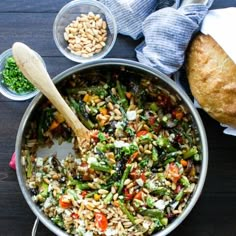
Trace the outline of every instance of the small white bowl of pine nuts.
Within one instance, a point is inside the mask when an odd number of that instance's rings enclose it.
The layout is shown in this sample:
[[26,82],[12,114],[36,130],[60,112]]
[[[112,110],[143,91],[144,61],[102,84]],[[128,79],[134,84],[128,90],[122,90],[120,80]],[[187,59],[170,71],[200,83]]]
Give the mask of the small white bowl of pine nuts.
[[61,53],[69,59],[76,62],[82,63],[103,58],[108,54],[114,45],[117,37],[117,27],[115,19],[110,10],[103,4],[96,0],[74,0],[65,5],[56,16],[53,27],[53,35],[55,43]]

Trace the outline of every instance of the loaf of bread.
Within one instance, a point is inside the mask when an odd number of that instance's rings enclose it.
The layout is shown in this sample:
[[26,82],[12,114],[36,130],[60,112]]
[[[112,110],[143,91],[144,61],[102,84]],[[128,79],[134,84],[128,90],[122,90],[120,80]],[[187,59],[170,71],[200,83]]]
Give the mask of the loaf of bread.
[[186,72],[192,94],[204,110],[213,118],[221,123],[226,124],[232,127],[236,127],[236,65],[228,56],[225,52],[216,42],[211,36],[199,33],[192,41],[186,54]]

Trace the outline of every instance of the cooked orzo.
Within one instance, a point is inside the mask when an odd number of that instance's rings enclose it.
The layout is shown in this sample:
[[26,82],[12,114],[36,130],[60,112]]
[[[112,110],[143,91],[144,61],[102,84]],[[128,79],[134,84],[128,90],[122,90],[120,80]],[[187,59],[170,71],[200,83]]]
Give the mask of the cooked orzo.
[[[185,208],[197,184],[201,162],[201,151],[198,145],[199,139],[190,114],[185,109],[179,97],[170,93],[151,79],[144,76],[137,77],[122,68],[111,72],[98,73],[92,72],[86,75],[76,74],[64,81],[59,88],[65,99],[87,128],[91,129],[91,141],[89,150],[80,150],[75,137],[61,115],[56,110],[48,101],[41,104],[25,136],[25,144],[22,153],[22,162],[25,167],[28,187],[33,199],[40,207],[47,217],[57,225],[71,235],[150,235],[163,229],[180,215]],[[37,156],[36,151],[40,145],[49,145],[53,144],[53,138],[61,142],[68,141],[74,143],[76,154],[69,153],[63,160],[59,160],[56,153],[48,153],[48,156]]]

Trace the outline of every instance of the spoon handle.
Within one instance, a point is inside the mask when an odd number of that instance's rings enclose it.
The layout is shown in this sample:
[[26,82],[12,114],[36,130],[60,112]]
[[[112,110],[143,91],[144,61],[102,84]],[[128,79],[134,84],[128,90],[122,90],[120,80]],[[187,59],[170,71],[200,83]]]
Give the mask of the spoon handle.
[[24,44],[19,42],[13,44],[12,50],[14,58],[17,64],[21,71],[28,80],[47,97],[56,108],[64,117],[67,123],[71,128],[79,139],[79,142],[83,140],[88,141],[89,139],[89,131],[80,121],[62,97],[55,86],[47,71],[42,63],[36,55],[33,50]]

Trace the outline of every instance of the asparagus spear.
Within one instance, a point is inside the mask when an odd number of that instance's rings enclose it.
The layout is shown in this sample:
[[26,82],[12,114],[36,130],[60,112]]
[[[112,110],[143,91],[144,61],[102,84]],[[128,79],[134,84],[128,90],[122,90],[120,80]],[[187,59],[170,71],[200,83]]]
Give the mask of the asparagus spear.
[[78,116],[81,121],[86,127],[86,128],[91,129],[95,128],[94,127],[94,125],[92,121],[87,117],[85,117],[85,112],[83,108],[82,110],[82,106],[81,102],[80,104],[75,101],[73,97],[69,96],[69,100],[71,104],[71,105],[75,110],[76,111]]
[[119,195],[123,189],[125,180],[127,179],[131,169],[131,165],[127,165],[122,177],[118,191]]
[[128,107],[128,102],[125,95],[125,92],[120,83],[119,80],[116,80],[116,88],[118,93],[121,100],[121,102],[123,105],[126,110]]

